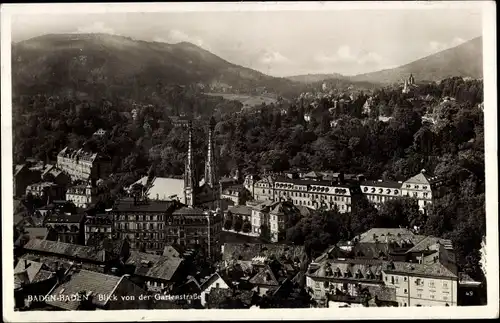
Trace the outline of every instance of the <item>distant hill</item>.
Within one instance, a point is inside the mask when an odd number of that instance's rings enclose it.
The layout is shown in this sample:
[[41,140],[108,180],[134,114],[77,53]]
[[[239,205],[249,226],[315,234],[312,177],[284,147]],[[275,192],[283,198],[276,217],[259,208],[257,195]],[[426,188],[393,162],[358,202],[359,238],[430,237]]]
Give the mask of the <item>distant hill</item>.
[[313,83],[320,82],[325,80],[334,79],[345,79],[346,77],[341,74],[337,73],[332,73],[330,74],[309,74],[292,76],[286,77],[286,78],[295,82],[306,83]]
[[417,81],[437,81],[454,76],[478,78],[483,78],[482,41],[482,37],[477,37],[467,42],[452,48],[431,55],[399,67],[375,72],[357,75],[349,78],[354,81],[364,81],[376,83],[393,83],[400,82],[403,78],[407,78],[411,72]]
[[200,82],[204,84],[218,83],[227,85],[237,89],[251,89],[265,87],[278,93],[289,89],[295,83],[287,79],[272,77],[251,69],[233,64],[193,44],[185,42],[173,44],[135,40],[126,37],[104,34],[49,34],[13,44],[12,55],[13,94],[32,94],[39,93],[63,95],[74,93],[89,93],[95,97],[103,96],[142,97],[150,95],[164,85],[186,85]]

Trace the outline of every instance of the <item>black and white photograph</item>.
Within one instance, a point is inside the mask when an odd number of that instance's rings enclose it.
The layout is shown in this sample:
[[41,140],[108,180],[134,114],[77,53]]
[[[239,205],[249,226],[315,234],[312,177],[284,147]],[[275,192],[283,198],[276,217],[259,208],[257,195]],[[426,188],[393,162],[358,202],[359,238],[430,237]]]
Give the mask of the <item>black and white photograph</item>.
[[2,181],[3,309],[8,322],[135,321],[150,319],[203,320],[356,318],[361,317],[498,317],[498,229],[496,47],[495,3],[487,1],[459,2],[365,2],[61,4],[2,5]]

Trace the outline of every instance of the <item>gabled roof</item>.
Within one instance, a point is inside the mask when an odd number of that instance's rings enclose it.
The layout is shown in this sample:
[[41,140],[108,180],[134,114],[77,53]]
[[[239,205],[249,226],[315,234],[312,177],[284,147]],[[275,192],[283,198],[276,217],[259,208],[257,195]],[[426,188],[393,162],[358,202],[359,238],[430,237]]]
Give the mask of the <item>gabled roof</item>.
[[297,258],[300,262],[307,258],[304,246],[297,245],[275,244],[258,244],[236,243],[225,243],[223,247],[224,249],[223,259],[227,261],[239,260],[250,261],[255,258],[261,256],[261,257],[270,258],[273,256],[279,259],[283,256],[293,260]]
[[26,164],[22,164],[20,165],[15,165],[14,172],[13,176],[16,177],[24,168],[25,170]]
[[242,205],[239,205],[231,207],[227,210],[234,214],[239,214],[244,215],[251,216],[252,212],[252,208],[250,206]]
[[429,185],[433,184],[438,181],[440,181],[438,177],[431,174],[423,169],[420,173],[412,177],[405,181],[405,183],[420,184],[425,184]]
[[132,250],[126,262],[127,265],[134,265],[135,269],[134,274],[139,276],[148,277],[169,281],[172,279],[179,268],[183,260],[180,258],[156,255],[140,252]]
[[254,285],[278,286],[279,286],[279,282],[275,275],[271,269],[267,264],[266,266],[249,280],[250,283]]
[[397,181],[393,181],[383,180],[382,181],[378,180],[366,180],[362,182],[359,184],[362,186],[381,187],[384,188],[389,188],[400,189],[403,184]]
[[453,249],[451,240],[438,238],[436,237],[431,236],[427,236],[410,249],[406,253],[419,252],[429,250],[430,247],[435,245],[439,243],[443,245],[446,249]]
[[42,268],[44,267],[43,263],[33,261],[29,260],[20,260],[17,264],[14,270],[14,274],[20,273],[24,271],[26,271],[27,275],[29,279],[29,282],[33,282],[35,278],[39,273]]
[[164,256],[171,257],[176,257],[180,258],[181,256],[180,251],[176,249],[176,248],[171,245],[166,245],[164,248],[162,255]]
[[172,212],[174,213],[171,214],[176,215],[205,215],[205,214],[203,210],[199,208],[193,207],[184,206]]
[[[134,284],[124,277],[120,277],[108,275],[82,269],[82,270],[72,274],[67,281],[61,284],[49,293],[47,304],[67,310],[77,310],[80,304],[78,301],[65,301],[63,297],[70,297],[76,295],[80,292],[84,291],[91,294],[93,297],[92,302],[99,307],[104,307],[110,301],[110,297],[114,294],[120,284],[127,285]],[[146,291],[142,290],[139,286],[134,286],[134,296],[137,297],[141,294],[146,295]],[[50,299],[50,295],[55,295],[54,299]]]
[[85,246],[60,242],[45,240],[35,239],[31,239],[22,247],[28,251],[37,252],[42,252],[60,255],[63,256],[98,262],[104,261],[104,250],[96,250],[96,248]]
[[203,291],[209,287],[216,281],[220,279],[221,279],[230,287],[232,286],[231,282],[227,281],[219,272],[216,272],[210,276],[207,280],[200,285],[200,290]]

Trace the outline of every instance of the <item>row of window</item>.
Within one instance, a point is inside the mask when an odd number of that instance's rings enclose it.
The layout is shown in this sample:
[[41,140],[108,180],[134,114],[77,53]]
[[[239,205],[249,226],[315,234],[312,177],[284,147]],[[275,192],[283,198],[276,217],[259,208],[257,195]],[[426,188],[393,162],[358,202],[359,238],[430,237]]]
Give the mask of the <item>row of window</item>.
[[[412,187],[412,185],[410,184],[406,184],[406,186],[405,187],[409,189],[413,188]],[[420,189],[420,185],[416,185],[418,184],[414,185],[415,190],[416,189]],[[425,186],[425,185],[421,187],[421,189],[425,190],[429,187],[427,186]]]

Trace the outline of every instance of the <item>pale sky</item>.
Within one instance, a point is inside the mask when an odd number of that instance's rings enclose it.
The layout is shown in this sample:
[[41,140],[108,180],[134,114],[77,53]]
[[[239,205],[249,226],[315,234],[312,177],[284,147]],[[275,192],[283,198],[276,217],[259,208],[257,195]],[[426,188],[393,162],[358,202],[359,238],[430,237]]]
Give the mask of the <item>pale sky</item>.
[[338,11],[291,11],[197,12],[129,13],[44,15],[12,16],[12,40],[16,42],[48,33],[105,33],[121,35],[143,40],[149,40],[173,43],[184,41],[192,42],[233,63],[254,69],[273,76],[287,76],[311,73],[337,73],[351,75],[399,66],[482,35],[481,11],[472,9],[435,9],[431,10],[360,10]]

